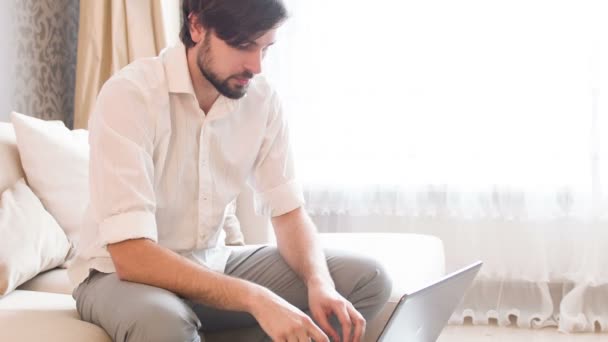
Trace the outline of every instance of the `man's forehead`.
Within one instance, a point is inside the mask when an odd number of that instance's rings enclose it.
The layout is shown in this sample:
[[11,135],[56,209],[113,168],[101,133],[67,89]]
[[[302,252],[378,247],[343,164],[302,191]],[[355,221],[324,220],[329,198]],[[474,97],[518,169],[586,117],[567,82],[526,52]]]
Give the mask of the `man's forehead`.
[[277,29],[276,28],[265,32],[265,33],[258,37],[253,41],[256,45],[262,46],[266,46],[274,44],[276,39],[276,33]]

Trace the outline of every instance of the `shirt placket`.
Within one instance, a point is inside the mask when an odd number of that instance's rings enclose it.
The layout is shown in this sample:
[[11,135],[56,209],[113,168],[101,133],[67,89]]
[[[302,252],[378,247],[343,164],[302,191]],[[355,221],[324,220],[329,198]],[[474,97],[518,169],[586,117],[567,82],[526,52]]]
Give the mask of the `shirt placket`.
[[198,228],[197,242],[196,244],[198,249],[207,247],[210,231],[207,225],[209,215],[212,213],[212,200],[213,198],[211,192],[212,187],[211,180],[209,140],[207,118],[204,118],[199,139],[199,185]]
[[215,212],[213,206],[216,199],[213,189],[211,169],[210,135],[208,133],[213,121],[225,115],[232,108],[226,104],[225,98],[221,97],[212,107],[207,115],[204,116],[199,139],[200,144],[199,151],[199,224],[197,243],[197,248],[205,248],[209,247],[209,242],[217,227],[213,226],[212,222],[216,222],[218,213]]

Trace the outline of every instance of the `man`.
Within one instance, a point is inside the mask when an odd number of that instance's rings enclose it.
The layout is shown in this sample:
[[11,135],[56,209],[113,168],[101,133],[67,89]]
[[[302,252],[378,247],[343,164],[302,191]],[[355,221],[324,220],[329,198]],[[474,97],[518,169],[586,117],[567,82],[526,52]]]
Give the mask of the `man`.
[[[317,241],[314,225],[302,208],[303,197],[295,180],[287,126],[277,96],[260,75],[263,56],[274,42],[277,29],[287,16],[281,0],[185,0],[182,5],[183,25],[180,36],[182,44],[167,49],[158,57],[136,61],[113,76],[101,90],[89,123],[91,156],[90,165],[91,196],[77,258],[70,270],[70,277],[79,285],[73,293],[81,318],[100,326],[116,341],[212,341],[213,332],[255,327],[273,341],[360,341],[364,333],[366,320],[374,316],[386,302],[390,291],[390,282],[380,266],[371,260],[333,251],[323,252]],[[278,247],[252,247],[238,250],[223,246],[218,241],[228,206],[247,182],[254,188],[257,213],[271,216]],[[256,340],[253,335],[242,335],[235,339],[246,341]]]

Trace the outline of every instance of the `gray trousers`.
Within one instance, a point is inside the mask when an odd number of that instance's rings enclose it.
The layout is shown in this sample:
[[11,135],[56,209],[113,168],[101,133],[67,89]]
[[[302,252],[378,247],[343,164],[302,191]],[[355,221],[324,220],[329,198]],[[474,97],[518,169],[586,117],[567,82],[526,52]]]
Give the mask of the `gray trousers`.
[[[182,342],[199,341],[215,342],[226,341],[265,341],[270,340],[250,314],[215,309],[183,298],[167,290],[146,285],[119,280],[115,273],[108,274],[92,271],[88,278],[75,289],[73,293],[81,319],[102,327],[115,342],[133,342],[178,341]],[[327,263],[338,292],[352,303],[359,312],[368,320],[374,317],[387,301],[391,290],[391,282],[381,265],[371,259],[340,251],[325,250]],[[259,284],[269,289],[308,314],[308,300],[306,286],[291,269],[280,255],[276,247],[258,246],[232,252],[225,270],[226,274]],[[335,318],[334,325],[338,328]]]

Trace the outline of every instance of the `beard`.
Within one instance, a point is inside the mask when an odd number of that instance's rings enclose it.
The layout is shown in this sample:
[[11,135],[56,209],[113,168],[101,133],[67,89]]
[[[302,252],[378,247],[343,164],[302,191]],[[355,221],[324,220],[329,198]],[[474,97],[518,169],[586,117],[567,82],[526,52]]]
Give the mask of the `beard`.
[[250,72],[244,72],[240,74],[232,75],[222,80],[213,70],[212,64],[213,60],[210,51],[211,50],[210,46],[209,35],[206,35],[202,48],[199,51],[197,58],[197,64],[202,74],[216,89],[221,95],[231,99],[240,99],[246,94],[248,86],[246,85],[241,85],[237,83],[231,87],[230,80],[239,78],[242,79],[251,79],[254,75]]

